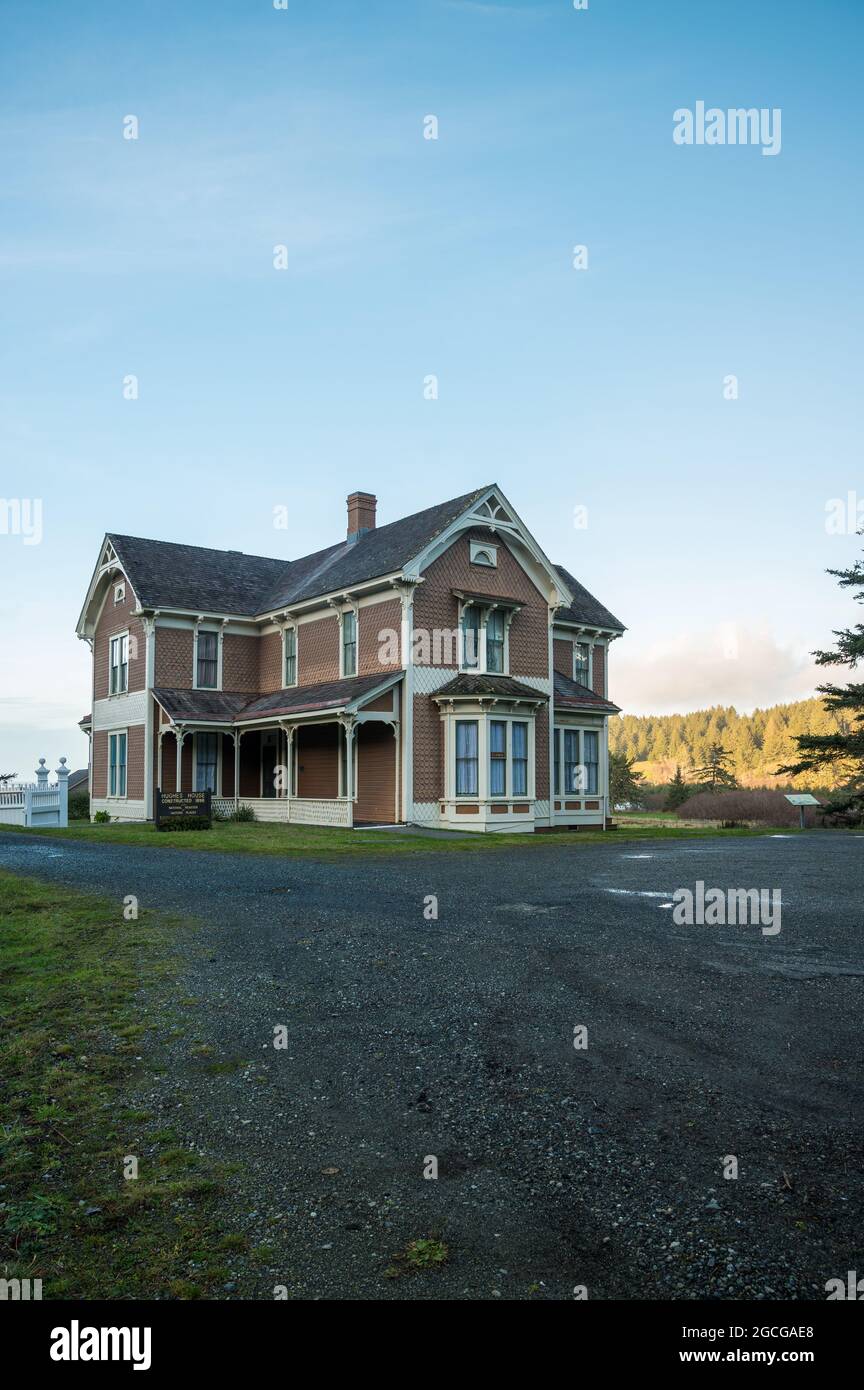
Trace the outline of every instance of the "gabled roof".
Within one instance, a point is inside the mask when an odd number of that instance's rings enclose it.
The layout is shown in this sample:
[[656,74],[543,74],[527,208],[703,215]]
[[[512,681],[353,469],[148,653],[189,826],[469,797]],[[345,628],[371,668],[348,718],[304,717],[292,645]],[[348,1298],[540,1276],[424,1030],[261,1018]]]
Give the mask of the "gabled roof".
[[620,713],[620,708],[582,684],[557,671],[554,674],[554,694],[553,701],[555,709],[588,709],[606,713]]
[[254,617],[329,593],[341,591],[368,580],[396,572],[451,524],[476,500],[490,490],[487,486],[366,532],[353,542],[345,541],[292,561],[108,533],[110,540],[142,608],[169,608]]
[[556,564],[555,568],[573,595],[573,604],[565,609],[559,609],[555,616],[555,621],[608,629],[622,632],[626,630],[624,625],[561,565]]

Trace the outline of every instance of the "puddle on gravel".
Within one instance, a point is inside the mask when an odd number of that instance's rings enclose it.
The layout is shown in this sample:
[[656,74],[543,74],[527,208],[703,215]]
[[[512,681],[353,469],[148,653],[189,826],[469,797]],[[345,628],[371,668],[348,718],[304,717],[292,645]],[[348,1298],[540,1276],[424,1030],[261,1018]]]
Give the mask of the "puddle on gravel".
[[524,914],[533,914],[550,915],[561,911],[563,905],[559,904],[516,903],[500,905],[498,909],[500,911],[516,912]]

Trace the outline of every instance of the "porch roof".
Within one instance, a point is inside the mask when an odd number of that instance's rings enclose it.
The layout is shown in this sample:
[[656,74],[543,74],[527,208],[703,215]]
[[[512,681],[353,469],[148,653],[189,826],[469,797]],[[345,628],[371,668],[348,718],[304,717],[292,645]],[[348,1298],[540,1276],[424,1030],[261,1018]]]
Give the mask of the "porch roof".
[[334,712],[361,705],[374,694],[383,693],[397,683],[403,674],[401,670],[396,672],[355,677],[288,688],[264,694],[178,689],[154,688],[152,693],[173,723],[196,723],[235,724],[317,712]]
[[492,674],[464,672],[433,693],[433,699],[472,698],[494,697],[508,699],[530,699],[536,702],[544,702],[548,700],[548,695],[538,689],[525,685],[509,676]]
[[586,686],[568,677],[557,670],[554,674],[554,709],[589,709],[595,711],[609,713],[620,713],[620,708],[610,701],[598,695]]

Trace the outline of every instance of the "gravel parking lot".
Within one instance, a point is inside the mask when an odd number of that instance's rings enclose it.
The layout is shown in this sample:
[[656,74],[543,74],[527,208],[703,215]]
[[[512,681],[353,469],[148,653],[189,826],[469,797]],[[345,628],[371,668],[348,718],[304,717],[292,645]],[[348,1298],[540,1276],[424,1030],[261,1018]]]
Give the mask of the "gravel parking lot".
[[[818,832],[803,836],[579,845],[570,840],[498,854],[443,853],[329,863],[78,843],[0,833],[0,867],[198,918],[181,951],[182,1037],[172,1037],[177,1019],[155,1019],[162,1071],[142,1072],[138,1102],[180,1130],[184,1143],[239,1164],[225,1219],[271,1252],[256,1268],[239,1267],[224,1296],[270,1299],[277,1284],[299,1298],[571,1298],[579,1285],[593,1298],[824,1298],[825,1281],[864,1268],[862,1156],[864,836]],[[756,926],[675,925],[670,895],[700,880],[708,886],[781,889],[782,930],[767,936]],[[395,1255],[426,1235],[447,1243],[449,1258],[435,1269],[414,1273]],[[574,1027],[587,1028],[587,1048],[574,1048]],[[434,1155],[438,1179],[423,1177]],[[288,1046],[273,1047],[280,1024]]]

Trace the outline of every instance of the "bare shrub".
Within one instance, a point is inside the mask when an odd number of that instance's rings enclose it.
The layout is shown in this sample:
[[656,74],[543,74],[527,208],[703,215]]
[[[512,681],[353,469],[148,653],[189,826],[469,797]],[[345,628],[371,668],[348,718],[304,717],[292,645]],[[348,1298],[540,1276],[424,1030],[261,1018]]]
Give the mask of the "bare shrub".
[[[781,791],[766,789],[741,789],[716,792],[697,792],[677,809],[677,817],[687,820],[708,820],[746,822],[756,822],[761,824],[782,826],[799,824],[799,808],[789,803]],[[805,824],[813,826],[816,822],[814,813],[819,812],[819,807],[806,807],[805,812]]]

